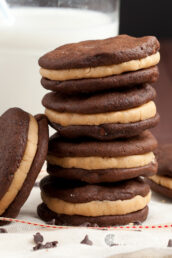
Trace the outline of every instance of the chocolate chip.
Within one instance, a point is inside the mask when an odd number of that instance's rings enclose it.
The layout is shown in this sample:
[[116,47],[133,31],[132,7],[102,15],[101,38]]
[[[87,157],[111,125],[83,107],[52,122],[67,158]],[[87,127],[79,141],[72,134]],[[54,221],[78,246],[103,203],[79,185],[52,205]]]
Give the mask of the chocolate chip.
[[117,246],[120,244],[114,243],[110,245],[110,247]]
[[46,222],[46,224],[51,225],[55,225],[55,219],[53,219],[51,220]]
[[114,240],[115,236],[114,234],[107,234],[105,237],[105,242],[108,246],[113,247],[111,246],[116,246],[119,244],[116,244]]
[[95,223],[91,226],[94,227],[99,227],[99,225]]
[[47,242],[44,246],[43,248],[53,248],[57,246],[58,242],[59,241],[54,241],[50,242]]
[[34,252],[35,251],[38,250],[43,249],[43,247],[42,243],[38,243],[37,245],[33,247]]
[[0,233],[8,233],[6,229],[2,228],[0,228]]
[[34,235],[33,234],[35,244],[42,243],[44,239],[42,235],[38,232]]
[[169,239],[167,247],[172,247],[172,239]]
[[93,245],[93,243],[88,237],[88,235],[85,235],[85,238],[79,243],[89,245]]
[[37,250],[44,249],[53,248],[57,246],[58,242],[59,241],[46,242],[48,243],[43,244],[44,239],[42,235],[38,232],[34,235],[34,241],[36,245],[36,246],[33,247],[34,252],[35,251]]
[[39,182],[35,182],[34,185],[34,187],[39,187],[40,183]]
[[96,223],[91,224],[90,222],[85,222],[81,224],[78,226],[83,227],[94,227],[99,228],[99,225]]
[[91,223],[89,222],[85,222],[81,224],[80,227],[91,227]]
[[47,249],[56,247],[58,243],[58,241],[51,241],[53,242],[48,242],[44,244],[40,243],[39,243],[35,246],[33,248],[34,251],[42,249]]
[[139,221],[137,221],[133,223],[135,224],[133,225],[141,225],[143,224]]

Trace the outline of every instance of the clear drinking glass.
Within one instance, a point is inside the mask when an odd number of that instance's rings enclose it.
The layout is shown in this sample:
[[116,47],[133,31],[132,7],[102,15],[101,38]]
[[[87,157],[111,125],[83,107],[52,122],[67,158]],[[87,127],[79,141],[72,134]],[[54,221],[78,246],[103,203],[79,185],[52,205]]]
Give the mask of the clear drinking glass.
[[9,107],[18,106],[34,114],[43,111],[41,104],[41,98],[45,93],[40,84],[40,79],[39,70],[37,62],[39,57],[43,54],[65,43],[81,41],[81,40],[107,38],[118,34],[119,22],[119,0],[31,0],[7,0],[9,7],[9,17],[4,17],[2,8],[0,11],[0,73],[1,82],[0,107],[0,114]]

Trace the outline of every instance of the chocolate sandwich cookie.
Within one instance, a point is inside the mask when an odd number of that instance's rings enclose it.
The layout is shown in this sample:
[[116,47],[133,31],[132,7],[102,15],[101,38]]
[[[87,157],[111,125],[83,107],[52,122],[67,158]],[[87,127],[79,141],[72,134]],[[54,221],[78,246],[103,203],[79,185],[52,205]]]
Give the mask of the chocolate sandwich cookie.
[[159,147],[156,155],[158,160],[158,171],[157,175],[152,176],[144,180],[149,183],[149,184],[152,189],[152,190],[170,198],[172,198],[172,144],[166,144],[159,146]]
[[48,221],[54,218],[57,225],[63,224],[68,225],[80,225],[88,221],[92,225],[96,223],[99,226],[109,226],[126,224],[137,221],[143,221],[146,219],[148,210],[147,207],[151,195],[149,186],[142,181],[144,180],[138,179],[130,180],[116,183],[95,185],[91,185],[78,181],[70,181],[47,176],[41,182],[41,194],[44,204],[38,205],[38,214],[43,220]]
[[119,35],[119,36],[102,40],[92,40],[69,44],[60,47],[46,54],[39,59],[39,64],[41,68],[40,72],[43,77],[51,80],[60,81],[88,78],[99,78],[122,74],[122,73],[144,69],[154,66],[158,63],[160,59],[159,50],[160,46],[158,41],[155,37],[151,36],[136,38],[126,35]]
[[[5,217],[15,218],[28,197],[37,177],[37,176],[40,171],[46,157],[48,146],[48,123],[46,117],[43,115],[38,115],[34,117],[31,115],[18,108],[11,108],[4,113],[0,118],[0,139],[1,137],[0,146],[0,216]],[[1,226],[5,222],[0,222]]]
[[158,79],[159,73],[158,68],[159,67],[156,66],[140,70],[133,72],[128,72],[118,75],[114,75],[106,77],[100,78],[92,78],[75,80],[59,81],[51,80],[46,78],[42,78],[41,81],[42,86],[46,89],[49,90],[60,93],[67,94],[71,94],[92,93],[100,91],[111,90],[125,89],[130,88],[136,85],[147,83],[153,83]]
[[157,146],[157,141],[149,131],[144,131],[141,135],[128,139],[119,139],[114,141],[104,142],[100,142],[88,140],[86,141],[79,139],[72,141],[62,140],[57,133],[50,138],[49,143],[49,147],[47,159],[48,164],[47,169],[48,173],[59,178],[76,179],[90,183],[110,182],[114,182],[136,177],[140,175],[145,175],[147,176],[155,174],[157,170],[157,163],[153,152]]
[[112,92],[100,93],[92,95],[76,95],[69,98],[67,95],[51,92],[44,96],[42,103],[46,108],[45,113],[53,127],[58,131],[61,136],[69,138],[75,138],[83,136],[87,136],[102,140],[109,140],[122,137],[129,137],[134,136],[140,133],[144,130],[154,126],[158,123],[159,117],[156,111],[156,107],[154,101],[156,93],[153,87],[148,84],[142,84],[144,85],[123,91],[124,90]]

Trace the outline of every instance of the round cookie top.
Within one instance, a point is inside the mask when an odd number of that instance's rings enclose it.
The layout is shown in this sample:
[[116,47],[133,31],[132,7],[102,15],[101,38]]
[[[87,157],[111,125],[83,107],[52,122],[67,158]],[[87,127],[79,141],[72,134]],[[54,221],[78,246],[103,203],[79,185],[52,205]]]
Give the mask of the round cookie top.
[[11,108],[4,113],[0,118],[0,174],[0,200],[4,194],[5,194],[11,183],[13,179],[14,174],[19,167],[24,154],[27,142],[28,130],[29,126],[30,118],[29,114],[18,108]]
[[65,140],[61,139],[57,133],[50,137],[48,155],[54,155],[58,157],[87,157],[91,156],[106,157],[115,157],[144,154],[151,151],[155,150],[157,146],[157,142],[155,138],[150,131],[146,131],[138,136],[128,139],[119,139],[112,141],[104,142],[100,142],[92,140],[85,141],[81,139],[75,139],[75,141],[69,140]]
[[40,185],[42,192],[51,197],[55,197],[68,202],[75,203],[82,203],[99,200],[100,201],[106,200],[110,201],[123,200],[131,199],[137,195],[145,196],[149,193],[150,189],[148,185],[144,183],[144,181],[139,178],[116,183],[103,184],[95,185],[89,185],[86,183],[79,181],[75,181],[64,179],[55,178],[51,176],[47,176],[41,181]]
[[156,154],[158,162],[158,174],[164,176],[172,177],[172,144],[164,144],[159,146]]
[[140,86],[136,86],[135,88],[129,89],[125,91],[118,91],[106,92],[89,95],[84,95],[68,96],[52,92],[45,95],[42,101],[42,103],[46,108],[54,110],[59,112],[76,113],[90,114],[95,113],[100,113],[116,111],[124,110],[136,107],[146,103],[156,98],[156,94],[155,90],[150,84],[145,84]]
[[126,35],[120,35],[115,37],[102,40],[94,40],[84,41],[77,43],[67,44],[57,48],[54,50],[46,54],[39,59],[39,65],[44,68],[49,69],[66,69],[79,68],[92,67],[103,66],[122,63],[127,61],[140,59],[156,53],[160,48],[158,40],[153,36],[149,36],[137,38]]

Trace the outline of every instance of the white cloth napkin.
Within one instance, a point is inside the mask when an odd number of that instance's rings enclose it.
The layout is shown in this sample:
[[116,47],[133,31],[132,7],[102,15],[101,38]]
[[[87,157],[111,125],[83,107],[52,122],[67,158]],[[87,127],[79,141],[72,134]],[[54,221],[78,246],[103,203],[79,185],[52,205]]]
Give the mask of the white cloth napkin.
[[[19,223],[13,223],[4,227],[9,233],[0,233],[0,257],[7,257],[26,258],[35,257],[33,258],[42,257],[57,257],[61,258],[66,257],[73,257],[77,258],[88,257],[148,257],[162,257],[161,252],[165,255],[170,252],[172,258],[172,248],[167,247],[168,241],[172,236],[172,228],[129,230],[116,230],[118,229],[102,230],[85,228],[73,227],[66,229],[50,229]],[[156,194],[153,194],[151,202],[149,206],[149,215],[147,220],[142,225],[148,225],[167,224],[172,223],[172,205],[171,200],[162,197]],[[39,223],[43,223],[38,217],[36,212],[37,206],[41,201],[39,187],[34,187],[29,198],[23,207],[18,218],[19,219]],[[57,248],[45,249],[37,251],[33,251],[34,242],[33,241],[33,236],[36,232],[40,232],[44,238],[44,242],[54,241],[58,241]],[[106,244],[105,237],[109,234],[113,234],[114,240],[117,245],[111,247]],[[80,243],[87,233],[89,238],[93,243],[91,247]],[[122,255],[122,253],[134,252],[146,248],[150,248],[135,254]],[[157,248],[162,248],[160,252]]]

